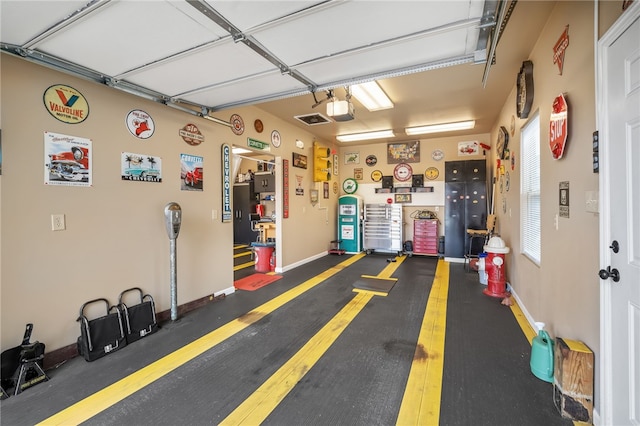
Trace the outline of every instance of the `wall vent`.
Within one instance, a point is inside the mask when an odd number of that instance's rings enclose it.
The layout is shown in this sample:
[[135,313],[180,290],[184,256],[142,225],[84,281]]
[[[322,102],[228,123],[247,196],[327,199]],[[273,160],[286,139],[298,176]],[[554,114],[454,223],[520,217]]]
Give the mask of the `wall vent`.
[[319,113],[311,113],[313,114],[299,115],[293,117],[309,126],[325,124],[331,122],[331,120],[323,115]]

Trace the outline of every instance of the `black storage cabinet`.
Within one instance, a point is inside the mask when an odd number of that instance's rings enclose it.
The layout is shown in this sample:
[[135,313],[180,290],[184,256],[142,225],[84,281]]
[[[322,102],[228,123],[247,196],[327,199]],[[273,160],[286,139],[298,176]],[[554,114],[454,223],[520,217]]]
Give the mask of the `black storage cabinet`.
[[256,241],[259,232],[251,230],[251,214],[255,214],[257,202],[254,190],[254,181],[245,183],[235,184],[233,188],[233,200],[234,220],[233,224],[234,236],[234,243],[239,244],[248,244]]
[[[469,249],[469,241],[466,229],[485,229],[488,209],[486,173],[486,160],[470,160],[468,161],[451,161],[445,163],[445,257],[463,258]],[[477,253],[482,250],[481,243],[478,239],[479,243],[472,248],[472,253]]]

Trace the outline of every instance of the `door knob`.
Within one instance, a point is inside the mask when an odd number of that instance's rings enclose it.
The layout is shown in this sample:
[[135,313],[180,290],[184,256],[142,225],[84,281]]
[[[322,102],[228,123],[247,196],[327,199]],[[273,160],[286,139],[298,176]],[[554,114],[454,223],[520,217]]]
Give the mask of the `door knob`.
[[619,244],[617,240],[613,240],[611,245],[609,247],[614,253],[618,253],[619,251]]
[[611,278],[614,282],[619,282],[620,278],[620,275],[618,270],[614,268],[612,270],[610,266],[608,266],[606,270],[602,268],[599,272],[599,277],[604,280]]

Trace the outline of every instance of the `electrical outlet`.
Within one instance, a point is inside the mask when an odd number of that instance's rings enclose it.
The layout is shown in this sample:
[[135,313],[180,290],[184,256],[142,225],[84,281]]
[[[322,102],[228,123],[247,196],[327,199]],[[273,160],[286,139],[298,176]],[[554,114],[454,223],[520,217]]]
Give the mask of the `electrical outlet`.
[[52,231],[61,231],[66,229],[65,216],[64,214],[52,214],[51,217],[51,221]]

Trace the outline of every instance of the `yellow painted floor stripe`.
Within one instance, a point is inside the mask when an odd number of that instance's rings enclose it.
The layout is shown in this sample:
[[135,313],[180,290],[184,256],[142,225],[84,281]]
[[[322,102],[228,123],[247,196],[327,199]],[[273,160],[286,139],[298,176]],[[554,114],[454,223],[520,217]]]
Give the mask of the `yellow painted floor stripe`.
[[249,267],[255,266],[255,262],[253,261],[245,263],[236,265],[235,265],[233,269],[235,271]]
[[433,284],[427,304],[410,373],[397,420],[397,425],[439,425],[444,357],[444,351],[447,303],[449,284],[449,263],[441,259],[438,263]]
[[523,332],[531,345],[533,339],[537,334],[529,323],[520,307],[514,297],[511,297],[512,303],[513,303],[510,307],[513,314]]
[[[256,425],[262,423],[269,415],[330,347],[351,322],[373,297],[377,295],[386,296],[386,293],[357,289],[356,296],[314,336],[287,362],[266,381],[248,398],[223,420],[219,425]],[[394,262],[389,263],[377,276],[369,276],[372,278],[389,279],[407,257],[402,255]]]
[[245,248],[249,247],[249,245],[243,244],[238,244],[240,245],[236,245],[232,248],[237,249]]
[[42,421],[39,425],[75,425],[85,421],[122,400],[189,361],[251,325],[264,317],[362,258],[366,255],[362,253],[353,256],[249,312],[151,364]]
[[329,348],[358,314],[375,295],[363,292],[358,294],[288,361],[235,410],[219,424],[222,425],[257,425],[263,422],[267,417],[315,364]]
[[251,255],[252,252],[250,251],[244,251],[246,252],[241,252],[233,255],[233,258],[237,258],[245,256],[247,256]]
[[391,278],[392,275],[404,261],[408,257],[405,255],[395,257],[396,262],[389,262],[387,266],[376,276],[372,278]]

